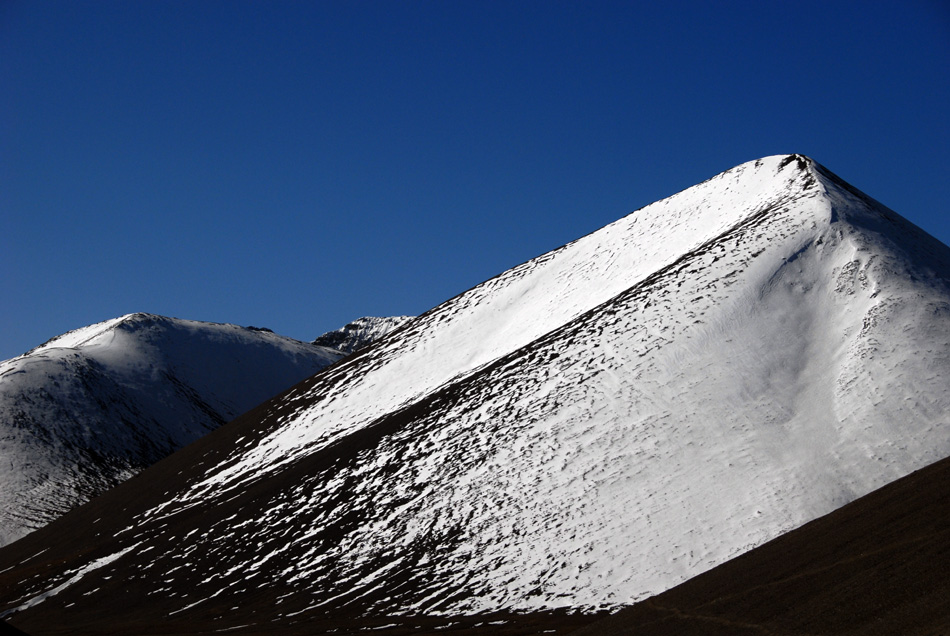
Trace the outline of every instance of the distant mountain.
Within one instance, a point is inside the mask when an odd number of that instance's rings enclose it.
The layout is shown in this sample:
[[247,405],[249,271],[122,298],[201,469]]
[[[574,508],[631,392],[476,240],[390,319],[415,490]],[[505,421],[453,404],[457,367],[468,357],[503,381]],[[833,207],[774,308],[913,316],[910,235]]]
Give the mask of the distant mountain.
[[413,318],[410,316],[397,316],[393,317],[363,317],[351,322],[339,329],[325,333],[314,340],[312,344],[336,349],[346,353],[352,353],[368,345],[389,333]]
[[77,633],[211,632],[300,634],[373,628],[375,633],[421,633],[458,624],[492,634],[542,615],[573,628],[586,611],[614,609],[655,595],[950,454],[950,249],[806,157],[790,154],[743,164],[466,291],[205,437],[0,553],[0,606],[12,625],[37,634],[67,627]]
[[342,357],[339,352],[286,338],[262,329],[188,321],[138,313],[99,323],[61,335],[21,356],[0,363],[0,545],[6,544],[51,520]]

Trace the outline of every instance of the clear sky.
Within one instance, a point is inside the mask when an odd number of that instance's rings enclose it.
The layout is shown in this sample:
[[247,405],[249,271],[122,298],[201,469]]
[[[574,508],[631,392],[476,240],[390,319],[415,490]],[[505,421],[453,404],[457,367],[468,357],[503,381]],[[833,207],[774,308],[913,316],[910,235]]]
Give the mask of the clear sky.
[[361,315],[417,314],[502,271],[737,164],[770,154],[804,152],[942,240],[950,243],[950,4],[946,0],[693,2],[359,1],[320,2],[1,0],[0,13],[0,359],[9,358],[67,330],[134,311],[266,327],[305,341]]

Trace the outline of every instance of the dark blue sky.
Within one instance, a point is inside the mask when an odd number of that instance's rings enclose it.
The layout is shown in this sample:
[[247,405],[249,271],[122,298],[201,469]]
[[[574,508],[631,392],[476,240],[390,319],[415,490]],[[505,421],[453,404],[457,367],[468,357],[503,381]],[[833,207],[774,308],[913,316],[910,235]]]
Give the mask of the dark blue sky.
[[945,1],[777,2],[314,2],[56,2],[4,0],[0,6],[0,360],[11,357],[69,329],[137,310],[215,322],[259,325],[305,340],[361,315],[417,314],[487,278],[743,161],[777,153],[806,153],[941,239],[950,243],[950,126],[950,9]]

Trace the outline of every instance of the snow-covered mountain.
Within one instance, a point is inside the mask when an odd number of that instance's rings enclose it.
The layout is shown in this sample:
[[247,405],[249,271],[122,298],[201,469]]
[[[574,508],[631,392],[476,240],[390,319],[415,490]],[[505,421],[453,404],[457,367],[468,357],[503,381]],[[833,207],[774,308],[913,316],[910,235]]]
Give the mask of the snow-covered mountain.
[[45,528],[0,552],[0,603],[20,628],[83,624],[107,633],[134,633],[146,615],[169,626],[251,632],[280,627],[286,633],[359,616],[395,617],[613,608],[656,594],[950,453],[950,249],[805,157],[790,154],[743,164],[500,275],[448,301]]
[[327,332],[315,339],[312,344],[333,348],[348,353],[352,353],[368,345],[386,335],[413,318],[412,316],[396,316],[392,317],[363,317],[351,322],[339,329]]
[[68,332],[18,357],[0,363],[0,545],[6,544],[56,517],[342,357],[341,353],[273,334],[268,330],[181,320],[139,313],[125,316]]

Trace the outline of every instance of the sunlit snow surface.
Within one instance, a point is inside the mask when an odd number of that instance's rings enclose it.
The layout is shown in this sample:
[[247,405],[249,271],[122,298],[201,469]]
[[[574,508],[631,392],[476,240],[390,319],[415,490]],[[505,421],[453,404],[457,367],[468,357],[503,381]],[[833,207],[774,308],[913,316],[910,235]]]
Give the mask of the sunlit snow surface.
[[[301,385],[221,462],[136,520],[107,550],[138,544],[129,580],[179,609],[255,588],[285,588],[274,617],[349,606],[379,614],[461,613],[508,609],[611,607],[655,594],[950,453],[950,398],[946,389],[950,358],[950,250],[803,157],[790,155],[747,163],[494,278],[410,322],[390,337]],[[177,515],[192,515],[200,524],[178,537]],[[60,585],[64,576],[35,582],[33,595]]]
[[0,362],[0,546],[47,522],[340,358],[342,354],[263,331],[230,325],[181,320],[145,314],[132,314],[65,333],[17,358]]

